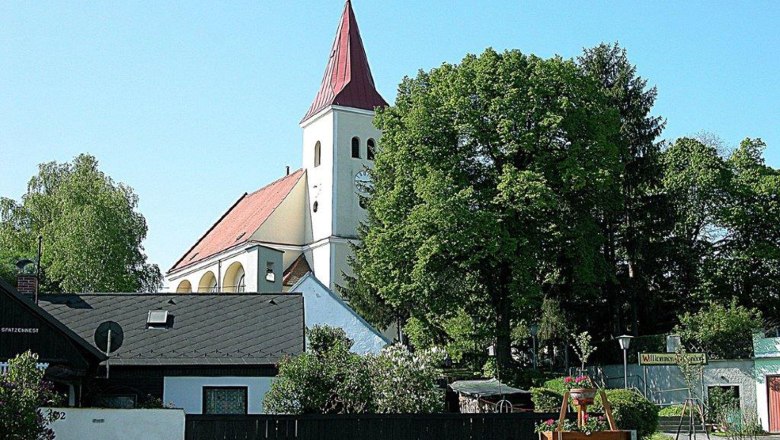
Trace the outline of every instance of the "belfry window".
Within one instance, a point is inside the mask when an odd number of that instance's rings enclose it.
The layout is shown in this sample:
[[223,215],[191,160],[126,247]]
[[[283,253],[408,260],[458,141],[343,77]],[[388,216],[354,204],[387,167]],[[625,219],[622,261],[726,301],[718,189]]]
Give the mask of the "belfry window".
[[368,161],[369,160],[373,161],[375,156],[375,143],[374,139],[368,139],[367,144],[367,153],[366,157]]
[[360,141],[358,137],[353,137],[351,143],[351,154],[352,158],[360,158]]
[[321,162],[321,145],[320,141],[317,141],[314,148],[314,167],[316,167],[320,166]]

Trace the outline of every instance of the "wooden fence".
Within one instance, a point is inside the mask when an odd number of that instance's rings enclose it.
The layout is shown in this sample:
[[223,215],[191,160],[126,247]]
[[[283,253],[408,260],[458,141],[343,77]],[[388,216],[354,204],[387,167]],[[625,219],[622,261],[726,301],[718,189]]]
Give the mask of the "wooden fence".
[[492,439],[501,440],[532,440],[539,437],[534,432],[534,425],[541,420],[557,418],[558,414],[528,413],[513,413],[509,414],[423,414],[389,415],[383,414],[361,415],[309,415],[295,416],[273,415],[186,415],[186,440],[254,440],[277,439],[323,440],[462,440]]

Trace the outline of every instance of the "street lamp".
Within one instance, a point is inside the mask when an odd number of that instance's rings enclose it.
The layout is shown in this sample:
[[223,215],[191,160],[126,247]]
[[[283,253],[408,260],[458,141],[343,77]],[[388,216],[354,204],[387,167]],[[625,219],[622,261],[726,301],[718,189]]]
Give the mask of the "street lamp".
[[539,328],[538,324],[534,323],[529,326],[529,330],[532,337],[532,343],[533,347],[532,358],[533,369],[536,370],[537,368],[537,351],[536,340]]
[[624,388],[626,389],[628,388],[627,373],[627,351],[629,348],[631,340],[634,336],[626,335],[622,335],[617,337],[620,347],[623,351],[624,375]]

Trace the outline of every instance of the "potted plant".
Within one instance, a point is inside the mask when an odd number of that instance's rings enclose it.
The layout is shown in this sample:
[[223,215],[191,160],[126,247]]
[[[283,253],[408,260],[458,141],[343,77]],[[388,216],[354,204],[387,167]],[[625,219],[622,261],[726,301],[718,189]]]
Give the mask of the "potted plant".
[[585,406],[593,404],[597,390],[595,385],[589,376],[584,375],[574,377],[570,376],[564,378],[564,384],[570,395],[575,406]]

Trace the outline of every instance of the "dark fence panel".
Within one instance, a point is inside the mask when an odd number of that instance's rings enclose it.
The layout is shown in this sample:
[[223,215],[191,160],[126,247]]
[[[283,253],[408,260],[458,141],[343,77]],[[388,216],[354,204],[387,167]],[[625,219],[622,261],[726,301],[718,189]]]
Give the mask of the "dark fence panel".
[[489,439],[504,440],[532,440],[538,438],[534,432],[534,426],[538,421],[557,418],[558,414],[530,413],[515,413],[511,414],[418,414],[396,415],[377,414],[365,415],[303,415],[299,416],[279,415],[238,415],[234,416],[186,415],[186,440],[256,440],[279,439],[314,440],[467,440]]

